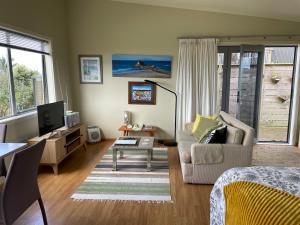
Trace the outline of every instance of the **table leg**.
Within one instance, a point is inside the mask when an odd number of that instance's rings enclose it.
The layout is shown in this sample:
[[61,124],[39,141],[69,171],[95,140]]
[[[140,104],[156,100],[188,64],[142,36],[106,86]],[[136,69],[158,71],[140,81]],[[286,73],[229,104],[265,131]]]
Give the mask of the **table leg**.
[[55,175],[58,175],[58,165],[56,164],[51,166],[53,167],[52,168]]
[[146,150],[148,151],[147,164],[147,172],[151,171],[151,149]]
[[123,131],[123,136],[126,136],[126,130]]
[[124,158],[124,153],[121,149],[119,152],[120,152],[120,156],[119,157],[120,159]]
[[115,171],[117,170],[117,150],[115,149],[113,149],[113,166],[112,170]]

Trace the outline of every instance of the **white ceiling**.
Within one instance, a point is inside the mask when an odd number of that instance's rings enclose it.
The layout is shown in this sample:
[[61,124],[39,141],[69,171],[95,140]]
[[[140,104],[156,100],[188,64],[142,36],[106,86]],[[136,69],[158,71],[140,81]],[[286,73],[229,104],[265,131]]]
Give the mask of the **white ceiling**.
[[269,18],[284,20],[295,21],[300,22],[300,0],[112,0],[114,1],[140,4],[160,6],[177,8],[198,10],[205,11],[218,12],[231,14],[251,16]]

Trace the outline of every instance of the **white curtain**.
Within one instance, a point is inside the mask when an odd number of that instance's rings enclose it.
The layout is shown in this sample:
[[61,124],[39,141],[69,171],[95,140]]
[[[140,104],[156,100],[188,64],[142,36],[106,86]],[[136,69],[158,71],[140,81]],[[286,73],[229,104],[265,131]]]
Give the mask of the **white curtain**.
[[216,113],[217,101],[217,39],[181,39],[179,42],[179,47],[177,79],[177,83],[176,87],[178,95],[178,118],[177,122],[179,131],[183,129],[185,123],[193,121],[197,113],[204,115],[212,115]]

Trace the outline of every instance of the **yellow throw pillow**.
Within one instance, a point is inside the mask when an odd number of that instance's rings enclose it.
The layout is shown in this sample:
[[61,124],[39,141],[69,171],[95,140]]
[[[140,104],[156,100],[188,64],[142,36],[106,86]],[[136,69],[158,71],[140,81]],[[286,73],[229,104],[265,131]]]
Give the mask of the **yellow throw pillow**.
[[195,133],[199,126],[199,124],[201,120],[201,118],[205,118],[213,120],[217,120],[218,116],[201,116],[199,113],[198,115],[197,113],[196,118],[193,124],[192,131],[193,135]]
[[199,115],[198,117],[198,114],[195,122],[197,126],[193,127],[193,135],[197,141],[201,143],[212,131],[222,125],[216,118],[217,117],[204,117]]

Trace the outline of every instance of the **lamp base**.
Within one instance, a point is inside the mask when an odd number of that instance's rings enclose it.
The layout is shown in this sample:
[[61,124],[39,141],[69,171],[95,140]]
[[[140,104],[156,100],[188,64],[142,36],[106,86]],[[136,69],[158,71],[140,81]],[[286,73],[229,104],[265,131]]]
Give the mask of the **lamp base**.
[[173,147],[177,146],[177,144],[176,140],[172,139],[168,139],[170,140],[161,140],[157,141],[161,144],[162,144],[166,146]]

